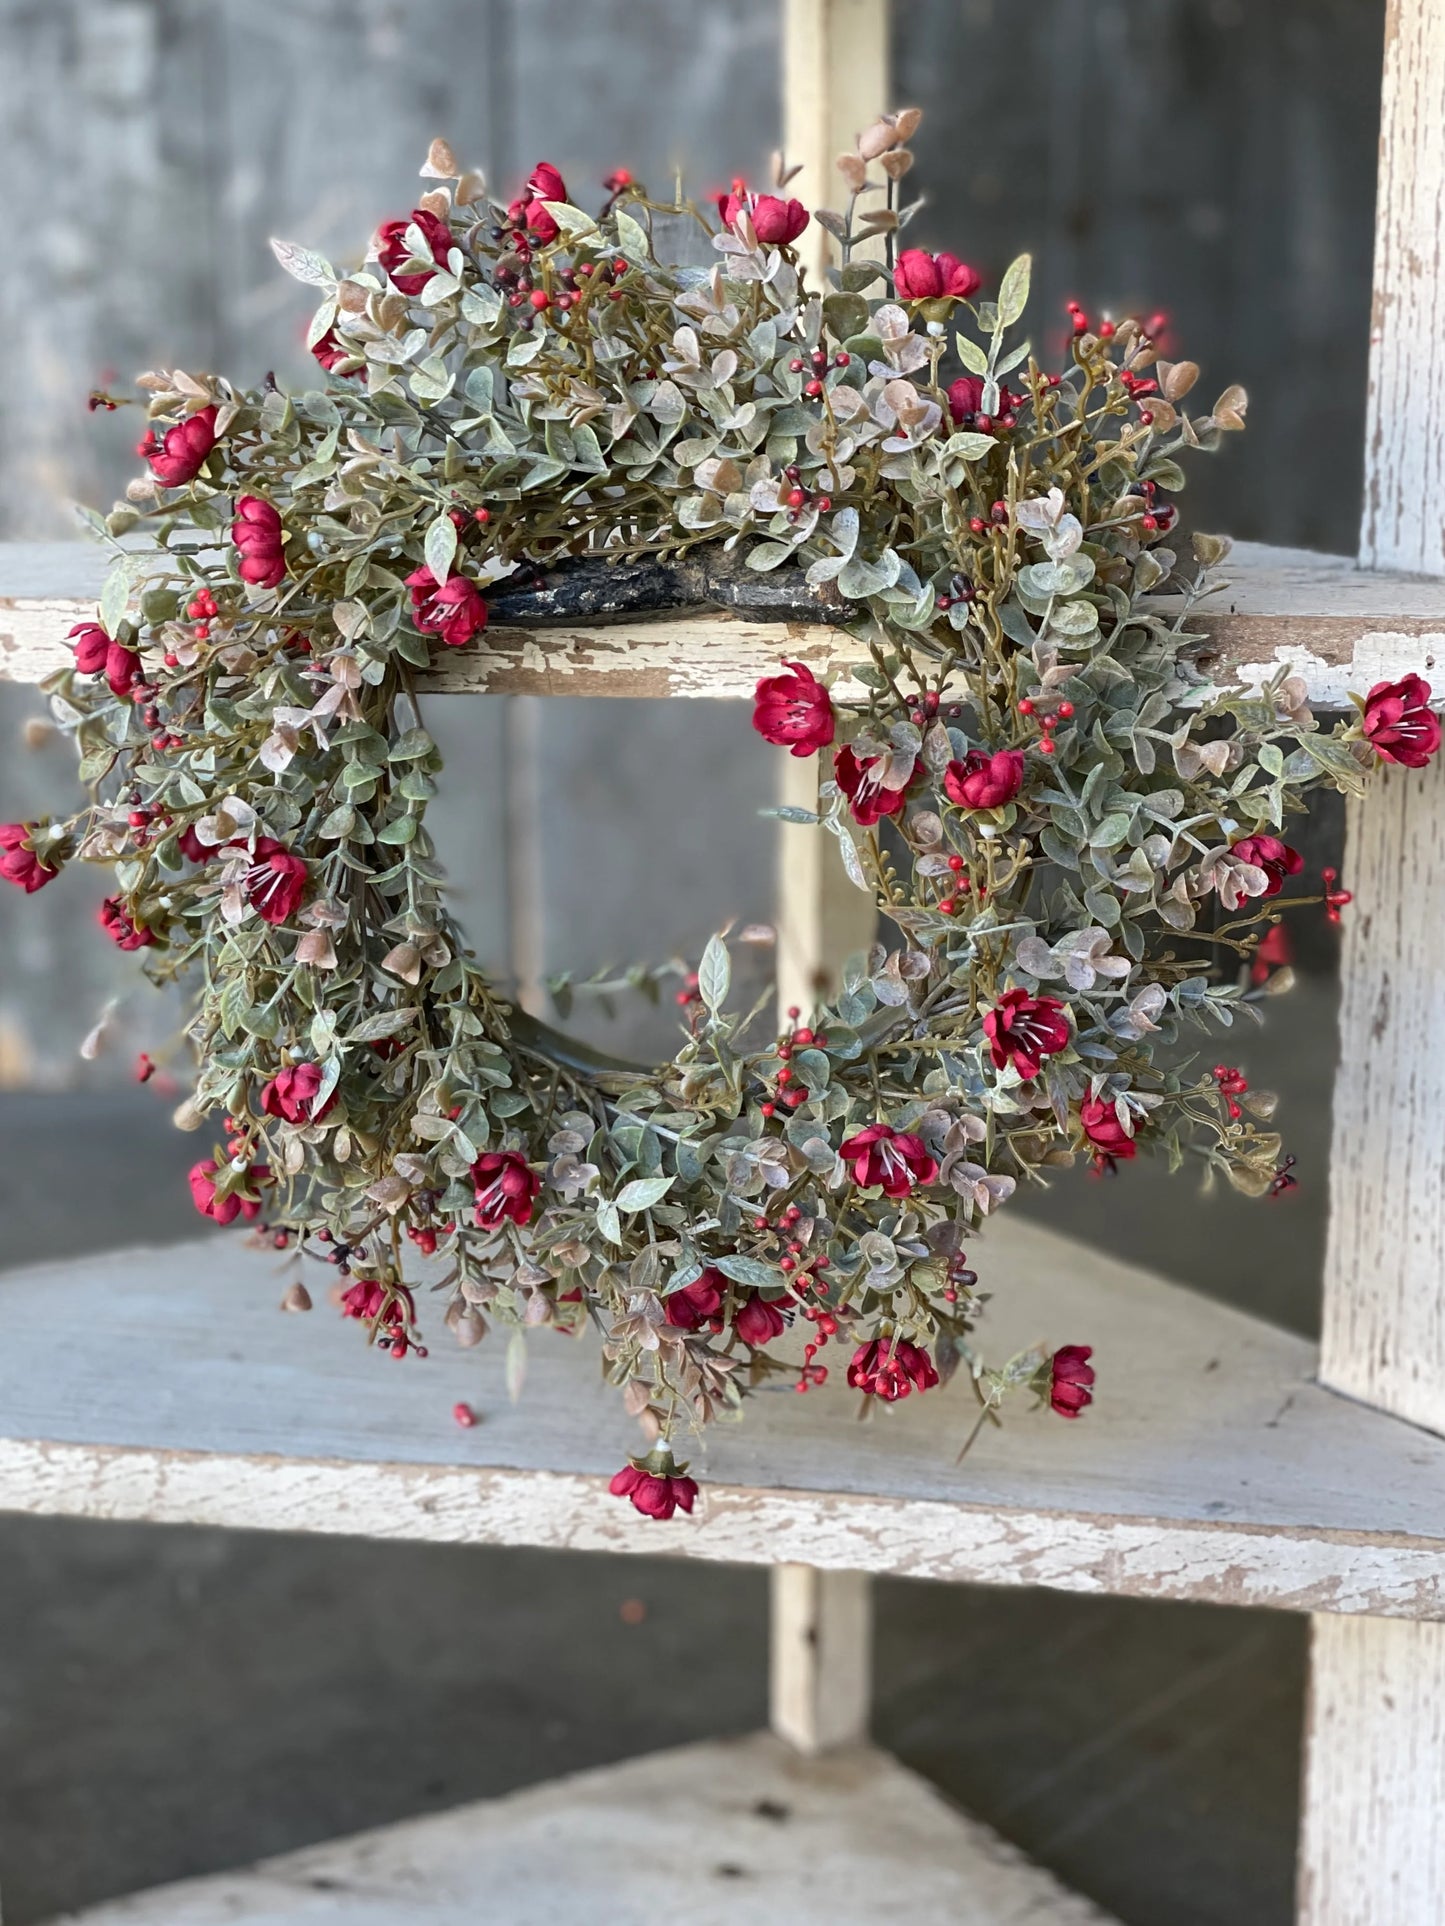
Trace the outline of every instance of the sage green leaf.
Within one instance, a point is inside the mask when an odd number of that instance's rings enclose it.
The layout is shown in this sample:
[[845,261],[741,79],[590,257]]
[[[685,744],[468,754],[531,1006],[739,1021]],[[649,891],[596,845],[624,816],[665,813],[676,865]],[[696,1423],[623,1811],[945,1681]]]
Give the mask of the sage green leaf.
[[634,1179],[625,1185],[615,1199],[616,1208],[620,1212],[631,1214],[648,1209],[659,1203],[671,1188],[675,1180],[672,1176],[653,1176]]

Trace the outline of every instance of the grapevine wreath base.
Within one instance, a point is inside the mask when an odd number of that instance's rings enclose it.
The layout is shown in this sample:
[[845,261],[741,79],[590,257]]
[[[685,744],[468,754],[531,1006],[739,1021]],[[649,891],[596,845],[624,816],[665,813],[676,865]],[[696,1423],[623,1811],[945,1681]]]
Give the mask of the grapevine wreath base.
[[[75,736],[91,801],[74,819],[0,828],[0,873],[34,891],[75,857],[115,867],[102,926],[159,981],[190,984],[197,1077],[180,1121],[225,1133],[189,1175],[197,1209],[217,1221],[252,1220],[273,1246],[335,1267],[343,1309],[398,1359],[422,1347],[414,1257],[431,1258],[439,1318],[465,1346],[501,1324],[599,1330],[606,1372],[653,1444],[611,1487],[655,1518],[695,1502],[673,1443],[763,1388],[815,1387],[838,1340],[849,1383],[872,1402],[926,1394],[963,1364],[986,1419],[1019,1387],[1075,1419],[1092,1400],[1086,1345],[985,1364],[973,1342],[982,1299],[964,1247],[990,1211],[1080,1156],[1115,1169],[1145,1151],[1262,1195],[1290,1182],[1264,1096],[1188,1051],[1284,983],[1265,944],[1301,860],[1282,832],[1315,783],[1356,792],[1379,762],[1422,765],[1440,742],[1419,677],[1372,689],[1353,721],[1322,731],[1286,672],[1251,694],[1214,686],[1190,621],[1226,543],[1179,533],[1180,459],[1243,425],[1242,390],[1190,414],[1196,367],[1162,358],[1155,327],[1071,311],[1059,369],[1014,336],[1029,292],[1025,257],[989,293],[963,260],[900,246],[913,111],[878,120],[841,159],[842,214],[735,183],[715,209],[658,204],[620,171],[593,216],[544,162],[507,206],[434,144],[419,205],[384,223],[358,272],[278,243],[283,266],[322,295],[308,340],[328,382],[302,395],[175,372],[147,375],[146,473],[97,529],[118,551],[96,618],[71,632],[75,663],[49,683],[53,712]],[[753,722],[768,740],[824,762],[817,820],[892,936],[849,964],[837,999],[782,1019],[730,1007],[728,946],[714,937],[682,990],[684,1035],[674,1060],[644,1072],[597,1057],[514,1008],[480,969],[449,912],[426,821],[441,765],[413,684],[443,650],[479,642],[492,604],[541,619],[581,594],[606,609],[714,591],[744,608],[800,607],[847,630],[863,698],[845,707],[799,663],[760,682]],[[660,218],[694,222],[716,258],[697,268],[657,258]],[[793,248],[811,219],[835,236],[840,266],[810,287]]]

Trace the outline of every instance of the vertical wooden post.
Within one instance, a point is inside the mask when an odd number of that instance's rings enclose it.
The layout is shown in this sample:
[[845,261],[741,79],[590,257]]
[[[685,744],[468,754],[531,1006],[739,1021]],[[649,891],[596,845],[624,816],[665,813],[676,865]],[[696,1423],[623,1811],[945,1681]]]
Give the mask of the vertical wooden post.
[[[871,1594],[867,1576],[782,1565],[772,1572],[771,1719],[774,1731],[806,1754],[866,1737],[871,1686]],[[784,17],[784,150],[790,162],[802,165],[796,191],[810,206],[836,204],[839,181],[834,162],[866,124],[888,106],[888,0],[787,0]],[[848,953],[871,942],[876,919],[873,903],[847,881],[832,840],[815,829],[779,825],[777,874],[778,998],[781,1011],[794,1004],[807,1011]],[[818,758],[785,758],[779,800],[812,809],[817,803]],[[829,236],[815,221],[803,236],[804,259],[816,278],[828,263]]]
[[[1356,898],[1346,916],[1342,966],[1343,1051],[1335,1095],[1331,1230],[1326,1272],[1321,1377],[1329,1386],[1445,1433],[1445,1295],[1441,1289],[1445,1226],[1445,969],[1439,934],[1445,927],[1445,768],[1439,760],[1425,771],[1392,771],[1347,818],[1347,881]],[[1445,575],[1445,288],[1445,0],[1391,0],[1387,11],[1362,562]]]
[[[1440,947],[1445,907],[1445,766],[1393,773],[1347,821],[1347,881],[1354,892],[1342,954],[1342,1060],[1336,1085],[1321,1359],[1322,1382],[1410,1421],[1445,1433],[1445,1069],[1445,974]],[[1408,1926],[1439,1917],[1445,1888],[1445,1712],[1445,1625],[1319,1616],[1313,1621],[1298,1903],[1300,1926]],[[1445,329],[1445,0],[1389,0],[1386,18],[1362,562],[1445,575],[1445,367],[1438,344]]]
[[871,1699],[872,1592],[868,1574],[825,1571],[803,1565],[780,1565],[771,1569],[770,1720],[773,1732],[807,1755],[866,1740]]

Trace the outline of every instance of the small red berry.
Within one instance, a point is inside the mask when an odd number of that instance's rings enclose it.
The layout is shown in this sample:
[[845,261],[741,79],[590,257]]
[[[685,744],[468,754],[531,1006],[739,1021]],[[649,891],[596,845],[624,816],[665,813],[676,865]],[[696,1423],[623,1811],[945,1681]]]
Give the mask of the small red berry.
[[801,357],[793,357],[789,363],[789,370],[795,373],[802,372],[804,368],[805,364]]
[[790,507],[799,508],[805,504],[807,499],[806,491],[800,487],[795,487],[788,492],[785,499]]
[[834,358],[835,365],[841,368],[849,366],[851,362],[851,357],[849,353],[845,351],[839,351]]
[[485,507],[480,507],[474,510],[473,521],[479,525],[486,525],[490,520],[490,511]]
[[[1056,744],[1051,738],[1046,737],[1041,739],[1038,745],[1040,752],[1046,755],[1055,754]],[[980,889],[980,897],[985,893]]]
[[1075,712],[1074,705],[1068,701],[1064,701],[1060,703],[1058,710],[1058,715],[1065,719],[1071,718]]
[[1031,698],[1025,697],[1019,701],[1017,705],[1018,711],[1021,715],[1028,716],[1033,714],[1034,710],[1034,704]]
[[764,1101],[760,1106],[761,1114],[766,1117],[772,1117],[775,1113],[775,1105],[770,1101]]

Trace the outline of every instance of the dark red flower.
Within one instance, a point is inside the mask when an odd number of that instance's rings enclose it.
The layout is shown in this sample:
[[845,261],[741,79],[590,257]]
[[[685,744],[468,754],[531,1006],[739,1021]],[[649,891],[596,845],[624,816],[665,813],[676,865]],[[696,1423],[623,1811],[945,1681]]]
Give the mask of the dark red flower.
[[1258,835],[1244,838],[1233,845],[1230,855],[1239,861],[1263,870],[1269,879],[1262,896],[1271,898],[1280,892],[1286,876],[1298,874],[1303,868],[1303,856],[1279,839],[1270,835]]
[[560,230],[557,221],[547,208],[546,202],[567,202],[568,196],[564,180],[552,164],[544,161],[538,164],[528,179],[525,191],[508,205],[508,217],[516,225],[524,225],[545,245],[557,240]]
[[760,1293],[752,1292],[736,1313],[733,1321],[738,1337],[752,1348],[760,1348],[781,1334],[787,1326],[783,1311],[777,1302],[763,1298]]
[[414,209],[408,217],[392,219],[382,223],[378,233],[378,257],[380,264],[400,291],[409,295],[417,295],[436,271],[426,267],[419,272],[397,273],[398,269],[411,257],[411,250],[405,238],[408,227],[413,224],[420,230],[436,266],[445,267],[454,240],[449,225],[427,209]]
[[1005,992],[996,1006],[985,1013],[982,1026],[989,1041],[992,1061],[997,1070],[1011,1062],[1024,1081],[1037,1077],[1043,1058],[1064,1050],[1071,1039],[1066,1005],[1048,996],[1035,997],[1021,988]]
[[153,429],[148,429],[137,450],[147,461],[157,480],[167,487],[182,486],[195,478],[216,444],[215,426],[217,408],[210,405],[167,429],[163,438],[158,441]]
[[119,697],[126,695],[141,677],[140,661],[137,653],[109,636],[99,623],[91,622],[73,626],[68,638],[75,654],[77,672],[84,674],[104,673],[112,693]]
[[1100,1153],[1117,1161],[1133,1160],[1137,1154],[1137,1144],[1119,1120],[1114,1103],[1091,1097],[1080,1106],[1080,1121],[1089,1140]]
[[787,245],[797,238],[808,224],[810,214],[800,201],[766,194],[751,195],[740,182],[735,182],[732,191],[717,198],[720,218],[725,226],[733,228],[741,214],[748,213],[757,239],[765,245]]
[[759,241],[767,245],[781,246],[791,244],[805,229],[810,218],[808,210],[795,198],[785,199],[765,193],[755,198],[750,210],[754,231]]
[[415,1307],[413,1293],[403,1285],[392,1285],[389,1290],[376,1278],[360,1278],[353,1282],[341,1296],[342,1317],[363,1321],[377,1328],[384,1337],[399,1338],[407,1325],[415,1322]]
[[216,847],[202,842],[197,833],[194,823],[188,823],[179,833],[176,839],[179,849],[188,860],[197,863],[209,862],[216,854]]
[[1365,700],[1362,722],[1363,734],[1383,760],[1414,768],[1423,767],[1441,746],[1441,723],[1429,707],[1432,686],[1413,672],[1393,683],[1383,682],[1372,686]]
[[938,1166],[918,1136],[896,1131],[886,1124],[876,1123],[861,1130],[840,1145],[840,1156],[852,1163],[854,1180],[860,1187],[881,1189],[887,1195],[895,1198],[908,1195],[915,1184],[931,1184],[938,1175]]
[[26,893],[35,893],[59,873],[58,868],[46,865],[30,846],[30,839],[38,823],[10,823],[0,825],[0,877],[24,889]]
[[914,300],[947,298],[967,298],[981,286],[981,278],[976,271],[947,252],[934,256],[921,249],[908,249],[901,252],[894,270],[895,290],[900,299]]
[[518,1152],[485,1152],[472,1166],[471,1173],[475,1187],[477,1225],[487,1229],[496,1229],[505,1219],[521,1225],[530,1222],[534,1202],[540,1188],[540,1179]]
[[785,662],[790,673],[761,678],[756,687],[753,726],[770,744],[789,747],[796,758],[811,755],[834,740],[835,718],[828,692],[807,667],[799,662]]
[[[199,1212],[220,1224],[228,1224],[238,1216],[252,1221],[261,1214],[262,1204],[258,1197],[233,1190],[222,1198],[217,1195],[218,1164],[212,1159],[206,1159],[191,1167],[188,1179],[194,1205]],[[251,1167],[245,1174],[244,1182],[252,1192],[270,1181],[270,1166],[259,1164]]]
[[321,367],[327,372],[333,372],[342,361],[357,359],[356,350],[342,341],[333,325],[314,343],[310,351]]
[[333,1107],[337,1096],[333,1090],[318,1110],[313,1108],[323,1080],[323,1071],[319,1063],[303,1062],[282,1070],[262,1087],[259,1100],[262,1112],[294,1124],[317,1121]]
[[963,759],[950,761],[945,774],[944,789],[949,799],[963,809],[994,809],[1014,801],[1022,788],[1025,758],[1022,750],[1000,750],[991,754],[982,750],[969,750]]
[[939,1385],[939,1376],[928,1353],[908,1340],[880,1338],[861,1345],[851,1358],[847,1371],[847,1381],[850,1386],[890,1402],[909,1395],[913,1390],[924,1392]]
[[275,587],[284,579],[286,572],[282,523],[279,511],[269,502],[260,497],[248,494],[240,496],[236,503],[237,518],[231,526],[231,537],[242,558],[238,569],[242,579],[255,586]]
[[446,646],[463,646],[486,627],[488,614],[487,605],[476,585],[467,578],[455,574],[439,586],[429,567],[423,565],[405,579],[412,598],[414,624],[420,632],[439,634]]
[[981,411],[984,382],[981,376],[962,376],[955,380],[948,389],[948,401],[950,414],[954,423],[960,425],[970,420]]
[[894,815],[904,808],[907,788],[890,789],[883,786],[882,778],[889,768],[889,760],[883,757],[858,759],[850,746],[844,746],[834,756],[834,776],[840,788],[848,799],[854,819],[863,827],[875,825],[882,817]]
[[250,902],[266,922],[275,926],[286,922],[300,906],[305,894],[308,874],[306,863],[273,838],[261,837],[256,841],[252,862],[245,875],[245,887]]
[[529,177],[526,186],[531,199],[567,203],[568,193],[564,180],[559,171],[553,164],[543,161],[538,163]]
[[613,1495],[629,1498],[634,1508],[647,1517],[660,1520],[670,1519],[678,1508],[690,1514],[699,1490],[696,1481],[677,1472],[667,1473],[651,1472],[636,1464],[630,1463],[611,1478],[609,1489]]
[[97,910],[97,920],[111,940],[122,950],[131,951],[152,945],[156,940],[153,932],[144,926],[136,924],[127,913],[118,897],[107,897]]
[[1049,1396],[1051,1408],[1062,1417],[1075,1420],[1093,1400],[1092,1386],[1096,1377],[1095,1371],[1088,1361],[1092,1354],[1092,1346],[1067,1345],[1057,1350],[1050,1361],[1051,1377]]
[[665,1296],[663,1306],[669,1324],[676,1329],[692,1332],[708,1324],[719,1314],[727,1289],[727,1281],[721,1272],[713,1267],[706,1267],[692,1283]]

